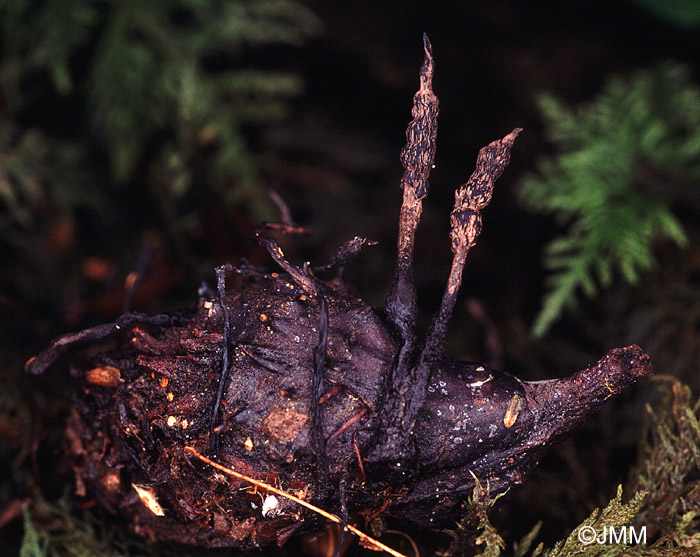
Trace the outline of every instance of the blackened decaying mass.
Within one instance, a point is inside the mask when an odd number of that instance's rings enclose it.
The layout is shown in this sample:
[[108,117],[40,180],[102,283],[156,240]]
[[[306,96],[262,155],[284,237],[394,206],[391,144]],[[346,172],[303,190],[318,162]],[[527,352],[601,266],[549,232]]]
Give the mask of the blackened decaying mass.
[[442,353],[446,328],[456,300],[467,255],[482,229],[482,211],[491,199],[494,183],[506,166],[519,128],[481,149],[473,175],[456,190],[450,233],[453,261],[441,304],[423,340],[416,331],[417,306],[413,272],[414,235],[429,188],[428,178],[435,154],[438,105],[432,86],[434,66],[431,44],[424,36],[424,59],[402,159],[404,170],[395,280],[384,310],[368,306],[342,280],[342,269],[368,241],[361,237],[347,242],[328,265],[298,267],[287,260],[268,229],[294,234],[304,230],[290,222],[259,225],[254,236],[280,267],[279,272],[262,272],[248,265],[217,268],[217,291],[204,294],[193,309],[162,314],[127,313],[110,323],[60,337],[25,366],[30,373],[41,373],[82,346],[103,343],[104,348],[87,363],[70,366],[80,382],[66,430],[79,494],[92,493],[104,506],[127,517],[134,530],[150,540],[166,540],[212,547],[282,545],[293,535],[320,527],[322,519],[290,500],[274,498],[243,480],[224,476],[193,457],[187,446],[227,467],[285,490],[321,508],[339,509],[339,485],[343,485],[343,511],[370,517],[382,512],[427,527],[444,525],[458,519],[477,479],[496,493],[524,481],[549,446],[560,440],[610,398],[652,371],[649,357],[637,346],[613,349],[594,364],[566,379],[527,382],[485,365],[454,361]]

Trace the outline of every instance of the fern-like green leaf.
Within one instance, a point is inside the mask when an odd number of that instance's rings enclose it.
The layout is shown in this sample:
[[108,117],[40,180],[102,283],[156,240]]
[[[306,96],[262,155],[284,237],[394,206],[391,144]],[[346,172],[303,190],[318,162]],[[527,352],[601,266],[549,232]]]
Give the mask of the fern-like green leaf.
[[653,246],[658,239],[667,239],[682,247],[686,240],[682,225],[672,212],[673,189],[664,187],[656,176],[671,179],[677,175],[696,178],[699,182],[694,185],[700,195],[700,90],[690,84],[687,70],[681,66],[665,65],[653,71],[640,71],[629,80],[617,78],[610,81],[595,102],[575,109],[567,109],[553,97],[543,96],[539,105],[547,124],[547,135],[559,151],[558,156],[538,161],[538,172],[525,178],[521,188],[521,200],[532,210],[551,215],[567,234],[553,241],[545,251],[545,266],[552,271],[542,308],[533,325],[533,334],[543,336],[566,309],[575,306],[579,294],[594,298],[600,287],[608,287],[617,275],[632,285],[655,264]]

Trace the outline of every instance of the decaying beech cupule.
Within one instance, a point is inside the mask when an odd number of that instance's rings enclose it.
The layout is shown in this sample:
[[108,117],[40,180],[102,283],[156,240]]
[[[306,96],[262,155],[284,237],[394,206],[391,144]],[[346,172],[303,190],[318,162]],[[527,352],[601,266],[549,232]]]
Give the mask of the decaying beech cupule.
[[428,37],[424,39],[425,59],[402,159],[405,168],[396,276],[385,310],[372,308],[350,292],[339,273],[328,279],[328,273],[354,257],[366,240],[358,237],[345,244],[330,264],[314,269],[290,264],[274,240],[263,233],[266,228],[298,233],[292,222],[259,226],[254,237],[281,267],[281,273],[265,273],[249,267],[217,269],[217,292],[203,292],[195,309],[164,314],[125,314],[112,323],[62,336],[26,365],[30,373],[42,373],[64,354],[81,345],[110,340],[113,346],[92,358],[90,365],[72,369],[82,382],[66,429],[79,494],[92,493],[104,506],[128,517],[134,530],[152,540],[166,540],[216,547],[282,544],[292,535],[320,526],[319,518],[295,503],[219,473],[192,457],[185,447],[192,447],[223,465],[282,489],[329,511],[339,512],[338,485],[344,481],[345,509],[369,517],[381,511],[424,526],[443,525],[458,518],[477,478],[495,492],[522,482],[550,445],[560,440],[611,397],[652,371],[648,356],[637,346],[614,349],[589,367],[565,379],[529,383],[484,365],[452,361],[442,353],[444,338],[461,280],[465,258],[481,230],[481,211],[491,199],[493,184],[508,163],[517,130],[481,149],[473,175],[456,192],[450,234],[454,259],[441,305],[423,341],[416,335],[416,295],[412,270],[413,244],[435,152],[437,100],[432,91],[433,59]]

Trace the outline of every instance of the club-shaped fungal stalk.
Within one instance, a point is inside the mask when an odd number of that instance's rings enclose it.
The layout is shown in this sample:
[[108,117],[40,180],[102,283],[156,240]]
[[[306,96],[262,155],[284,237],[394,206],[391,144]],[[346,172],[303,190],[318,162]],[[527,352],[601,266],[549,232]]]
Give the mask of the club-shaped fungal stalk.
[[435,361],[442,356],[444,342],[448,325],[456,302],[468,251],[475,245],[482,226],[481,212],[491,200],[495,181],[500,177],[510,160],[511,149],[515,139],[522,129],[516,128],[502,139],[494,141],[480,150],[476,164],[476,168],[466,183],[459,186],[455,193],[454,207],[450,217],[450,236],[453,259],[448,279],[439,310],[433,319],[414,374],[414,387],[403,422],[404,435],[408,436],[412,430],[417,416],[424,401],[428,380]]
[[413,274],[413,259],[415,235],[422,213],[422,202],[429,192],[428,177],[433,166],[436,148],[438,101],[432,89],[432,81],[434,70],[432,48],[428,37],[424,33],[424,61],[420,70],[420,88],[414,95],[412,113],[413,118],[406,130],[407,143],[402,149],[400,159],[405,170],[401,180],[403,198],[399,219],[399,231],[397,243],[397,260],[394,284],[386,300],[386,310],[388,318],[397,328],[402,338],[402,345],[397,360],[397,370],[404,370],[409,367],[410,359],[415,348],[416,337],[414,328],[417,314],[416,292]]
[[436,145],[438,102],[432,90],[433,60],[429,39],[424,35],[425,59],[420,72],[420,88],[414,96],[413,119],[407,129],[407,144],[401,152],[401,160],[405,168],[401,184],[403,191],[403,201],[400,213],[396,278],[391,292],[387,299],[387,317],[397,326],[402,342],[392,370],[388,403],[391,409],[382,416],[384,427],[376,447],[370,456],[370,461],[391,461],[404,472],[414,454],[413,430],[417,416],[425,398],[425,392],[434,360],[441,355],[447,328],[457,297],[468,252],[475,244],[481,229],[481,212],[491,200],[494,184],[509,162],[512,144],[522,129],[516,128],[502,139],[494,141],[480,150],[474,171],[467,182],[456,189],[453,211],[450,216],[450,236],[453,259],[448,281],[439,310],[432,322],[422,349],[417,357],[417,341],[414,327],[417,315],[416,293],[412,268],[415,231],[419,223],[423,199],[429,192],[428,176],[433,163]]
[[434,163],[437,130],[438,100],[432,89],[434,66],[432,47],[428,37],[423,34],[424,60],[420,70],[420,86],[413,99],[412,119],[406,130],[407,143],[402,150],[400,158],[405,170],[400,183],[404,195],[399,217],[399,231],[397,245],[397,263],[393,286],[386,300],[386,315],[397,329],[401,343],[393,364],[387,387],[386,412],[383,417],[384,425],[377,447],[369,457],[371,461],[403,460],[409,451],[404,419],[411,401],[411,395],[415,385],[414,366],[417,339],[415,329],[417,314],[417,301],[413,270],[413,257],[416,231],[421,217],[423,200],[429,193],[429,175]]
[[455,193],[454,207],[450,217],[451,228],[450,233],[451,247],[453,258],[449,276],[438,313],[433,320],[421,356],[421,362],[430,362],[442,353],[447,327],[453,311],[462,279],[462,275],[468,251],[475,245],[482,226],[481,212],[491,200],[495,181],[499,178],[510,161],[511,149],[515,139],[522,129],[516,128],[502,139],[494,141],[480,150],[476,164],[476,168],[466,183],[459,186]]

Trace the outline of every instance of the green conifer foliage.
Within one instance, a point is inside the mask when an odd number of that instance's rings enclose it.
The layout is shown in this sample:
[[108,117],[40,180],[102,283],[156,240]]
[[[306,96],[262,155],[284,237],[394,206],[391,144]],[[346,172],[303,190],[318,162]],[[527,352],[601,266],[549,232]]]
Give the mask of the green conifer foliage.
[[651,13],[667,21],[680,27],[700,27],[700,5],[694,0],[634,0],[635,3],[647,10]]
[[[249,150],[242,130],[245,126],[279,120],[286,112],[286,99],[301,92],[302,84],[298,75],[276,68],[264,69],[246,64],[247,53],[262,45],[297,45],[320,30],[321,22],[303,6],[292,0],[183,0],[129,1],[59,0],[32,2],[9,0],[0,7],[4,47],[1,83],[9,102],[9,115],[25,109],[25,99],[21,92],[23,78],[46,70],[58,95],[84,98],[88,107],[87,119],[93,133],[105,142],[113,180],[119,184],[129,180],[147,151],[160,169],[189,168],[201,149],[215,152],[207,164],[206,179],[215,187],[235,183],[239,191],[259,187],[258,166]],[[181,179],[171,194],[177,195],[191,185],[191,179],[183,170]]]
[[[303,91],[297,48],[322,30],[322,22],[296,0],[7,0],[0,2],[0,255],[4,265],[0,285],[4,295],[58,316],[85,315],[82,309],[72,313],[76,298],[91,298],[118,285],[119,279],[135,261],[139,244],[155,257],[175,258],[192,270],[220,245],[207,240],[214,237],[234,238],[245,231],[244,214],[254,222],[270,219],[273,206],[265,191],[265,173],[274,166],[274,154],[265,141],[265,131],[281,123],[291,107],[290,100]],[[113,269],[97,283],[79,270],[92,256],[98,256]]]
[[687,242],[683,227],[671,207],[688,194],[669,186],[678,180],[689,184],[692,195],[700,195],[700,90],[691,84],[686,68],[668,63],[654,70],[639,71],[628,79],[612,78],[594,102],[571,110],[552,97],[542,96],[539,105],[546,120],[548,137],[558,151],[556,155],[539,161],[537,174],[528,176],[522,183],[521,200],[532,210],[551,215],[566,232],[546,246],[545,266],[551,273],[543,306],[532,328],[536,336],[543,336],[566,308],[574,305],[580,292],[592,298],[601,287],[608,287],[617,276],[632,284],[654,264],[653,242],[660,239],[668,239],[681,246]]

